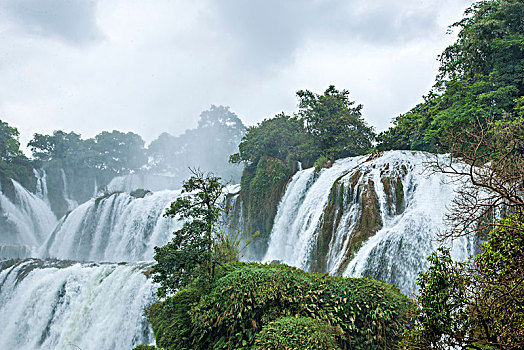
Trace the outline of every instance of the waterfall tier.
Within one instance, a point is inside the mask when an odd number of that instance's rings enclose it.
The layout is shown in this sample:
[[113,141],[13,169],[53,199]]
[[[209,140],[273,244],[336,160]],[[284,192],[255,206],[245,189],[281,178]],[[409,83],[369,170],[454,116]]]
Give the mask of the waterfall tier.
[[63,218],[45,244],[40,256],[64,259],[98,261],[135,261],[152,260],[155,246],[162,246],[170,240],[173,231],[179,227],[179,223],[175,219],[163,217],[166,207],[180,195],[180,191],[172,191],[167,190],[148,194],[141,198],[136,198],[127,193],[116,193],[103,197],[92,199],[78,207]]
[[150,280],[143,274],[150,264],[129,264],[125,265],[107,264],[83,264],[61,261],[54,262],[31,259],[8,266],[0,264],[0,325],[2,332],[0,339],[0,349],[65,349],[80,348],[84,350],[115,349],[130,349],[139,344],[153,342],[152,333],[144,315],[144,308],[153,302],[155,289]]
[[[406,294],[414,291],[417,273],[427,268],[426,257],[440,245],[437,234],[446,230],[444,218],[454,196],[454,191],[459,184],[447,175],[430,171],[427,164],[436,157],[422,152],[398,151],[389,151],[373,159],[366,157],[349,158],[337,161],[330,169],[323,169],[317,175],[312,168],[300,171],[293,177],[280,203],[264,261],[278,260],[308,270],[328,272],[349,277],[371,277],[395,284]],[[478,241],[471,237],[457,240],[452,243],[452,257],[457,260],[464,260],[476,252]]]

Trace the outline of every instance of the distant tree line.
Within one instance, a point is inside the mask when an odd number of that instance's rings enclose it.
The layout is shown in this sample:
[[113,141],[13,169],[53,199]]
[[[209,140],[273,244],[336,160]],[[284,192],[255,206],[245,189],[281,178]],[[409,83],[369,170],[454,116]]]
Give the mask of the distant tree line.
[[[83,139],[79,133],[56,130],[50,135],[36,133],[27,145],[32,154],[32,160],[25,156],[20,147],[18,130],[0,120],[0,178],[5,180],[11,178],[19,182],[29,190],[35,191],[36,179],[33,169],[45,169],[52,210],[59,216],[63,215],[68,209],[67,197],[78,202],[82,202],[92,197],[97,189],[107,185],[114,177],[138,172],[147,173],[164,173],[179,179],[181,185],[189,172],[188,167],[198,167],[205,171],[211,171],[228,180],[240,180],[241,167],[228,163],[228,156],[237,151],[240,140],[244,134],[245,128],[239,117],[224,106],[211,106],[211,108],[201,113],[197,128],[186,131],[178,137],[164,132],[146,148],[145,143],[141,136],[132,132],[104,131],[91,138]],[[69,193],[62,193],[66,186]]]

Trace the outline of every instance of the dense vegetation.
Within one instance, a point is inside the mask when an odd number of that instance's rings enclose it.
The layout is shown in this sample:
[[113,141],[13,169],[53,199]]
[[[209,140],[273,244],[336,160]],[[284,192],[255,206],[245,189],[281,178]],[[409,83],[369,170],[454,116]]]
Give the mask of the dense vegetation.
[[217,271],[216,279],[206,288],[197,283],[190,284],[171,297],[153,304],[147,315],[153,326],[158,347],[165,349],[281,349],[295,348],[344,349],[362,349],[393,348],[398,341],[402,330],[407,324],[407,312],[410,306],[410,301],[391,285],[366,279],[348,279],[320,274],[312,274],[283,265],[265,265],[253,263],[230,263]]
[[0,185],[4,187],[4,191],[9,191],[5,187],[9,187],[9,182],[5,180],[10,178],[15,180],[27,188],[34,189],[36,182],[32,165],[29,159],[24,155],[20,149],[20,144],[18,139],[19,135],[17,128],[7,125],[9,124],[0,120]]
[[371,149],[374,136],[373,130],[363,121],[361,113],[362,107],[349,99],[349,91],[345,90],[340,91],[331,86],[321,95],[305,90],[298,91],[299,109],[294,116],[279,114],[248,129],[239,146],[239,152],[231,156],[230,161],[234,163],[243,162],[245,166],[241,181],[241,199],[243,204],[244,230],[248,233],[261,232],[249,248],[249,255],[255,258],[261,258],[267,247],[267,242],[276,212],[278,203],[291,176],[298,170],[298,161],[306,167],[315,165],[318,169],[331,164],[335,159],[363,154]]
[[519,213],[499,221],[499,225],[489,234],[487,242],[483,246],[483,252],[468,263],[452,262],[448,249],[442,249],[430,256],[431,265],[428,271],[419,276],[418,283],[421,289],[416,299],[417,307],[415,311],[416,328],[406,333],[404,344],[409,349],[435,349],[452,348],[475,349],[521,349],[524,345],[524,255],[524,212]]
[[458,40],[440,55],[440,72],[434,87],[421,103],[408,112],[397,117],[393,122],[394,126],[378,136],[378,149],[407,149],[431,151],[448,151],[450,140],[458,130],[469,130],[478,122],[485,125],[491,122],[515,117],[515,109],[518,105],[522,106],[522,97],[524,92],[524,4],[521,0],[495,0],[491,1],[479,1],[467,10],[465,18],[451,26],[459,30]]

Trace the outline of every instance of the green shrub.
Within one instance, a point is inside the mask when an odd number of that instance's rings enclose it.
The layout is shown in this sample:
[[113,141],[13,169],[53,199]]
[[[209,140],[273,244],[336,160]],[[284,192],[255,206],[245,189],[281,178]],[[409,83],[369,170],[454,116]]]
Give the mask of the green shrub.
[[[356,349],[394,348],[407,324],[407,314],[411,304],[408,298],[401,294],[397,288],[382,282],[365,279],[334,277],[323,274],[314,274],[284,265],[272,265],[236,262],[227,264],[217,270],[214,281],[209,290],[185,289],[178,292],[175,296],[153,304],[149,312],[149,319],[152,324],[158,346],[167,349],[248,349],[254,346],[261,346],[256,339],[267,339],[268,342],[279,334],[291,334],[295,328],[298,333],[290,337],[290,341],[306,341],[300,335],[299,322],[310,322],[315,332],[328,328],[328,337],[321,339],[328,344],[334,336],[341,348]],[[319,322],[302,320],[286,328],[275,321],[284,317],[311,318]]]
[[211,289],[190,312],[192,321],[199,338],[200,348],[239,348],[252,346],[256,336],[267,324],[282,317],[290,316],[309,317],[327,321],[334,326],[342,329],[345,339],[342,345],[354,349],[369,349],[379,347],[394,347],[399,339],[399,334],[407,323],[406,315],[410,305],[408,298],[402,295],[396,287],[380,282],[367,279],[350,279],[329,276],[325,274],[313,274],[283,265],[243,264],[238,263],[227,266],[224,272],[217,279]]
[[312,318],[304,317],[297,318],[291,317],[285,317],[269,323],[256,336],[253,350],[268,350],[307,349],[330,350],[339,348],[337,340],[342,334],[342,330],[329,324],[325,321]]
[[325,165],[328,160],[329,159],[325,156],[323,155],[321,156],[315,160],[314,164],[315,172],[319,173],[321,169],[324,168]]
[[156,346],[152,345],[140,345],[136,346],[133,350],[158,350],[158,348]]
[[180,291],[173,296],[163,301],[158,301],[153,304],[147,312],[148,320],[152,325],[157,345],[166,350],[181,350],[193,348],[193,328],[190,317],[188,313],[193,305],[198,302],[201,296],[201,290],[194,289],[184,289]]

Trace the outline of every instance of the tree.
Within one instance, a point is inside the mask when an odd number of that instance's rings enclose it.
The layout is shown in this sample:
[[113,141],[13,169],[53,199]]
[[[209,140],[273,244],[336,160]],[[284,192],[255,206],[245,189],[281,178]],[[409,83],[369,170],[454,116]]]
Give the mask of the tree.
[[17,128],[9,126],[9,124],[0,120],[0,160],[6,162],[10,162],[14,158],[20,156],[21,152],[19,148],[20,144],[18,140],[19,134]]
[[371,148],[374,137],[373,129],[364,123],[361,113],[362,105],[354,106],[355,102],[349,100],[349,90],[338,91],[332,84],[322,95],[315,94],[307,90],[301,90],[296,93],[299,99],[299,110],[297,114],[300,119],[304,121],[306,130],[311,137],[313,137],[322,154],[334,158],[340,158],[364,154]]
[[87,156],[86,152],[86,148],[84,144],[84,140],[81,139],[81,135],[73,132],[67,133],[61,130],[55,130],[52,135],[46,135],[35,133],[32,140],[29,141],[28,145],[30,148],[35,159],[41,161],[49,161],[54,160],[62,162],[63,166],[70,165],[74,165],[78,166],[78,160],[83,159]]
[[96,153],[96,157],[95,166],[100,169],[107,170],[117,174],[124,174],[133,170],[137,170],[147,162],[147,157],[145,152],[143,139],[137,134],[131,132],[125,133],[115,130],[111,132],[104,131],[95,136],[95,142],[93,148]]
[[452,131],[470,129],[479,121],[485,125],[492,121],[500,120],[515,107],[517,99],[524,95],[524,24],[521,20],[524,16],[524,3],[519,0],[478,1],[466,10],[464,18],[450,27],[459,30],[457,41],[446,49],[439,57],[440,67],[436,82],[432,90],[425,99],[424,103],[417,106],[409,112],[394,119],[394,126],[379,136],[379,149],[392,149],[396,148],[432,151],[449,151],[449,146],[446,142],[446,137]]
[[302,121],[295,117],[286,116],[283,112],[270,119],[266,119],[258,124],[257,126],[249,127],[239,146],[239,153],[235,154],[230,157],[230,161],[235,163],[244,162],[250,165],[257,165],[260,159],[264,156],[275,158],[284,161],[289,157],[295,160],[304,160],[304,146],[307,142],[307,135]]
[[238,145],[245,132],[245,127],[240,119],[226,106],[218,106],[212,105],[209,109],[201,112],[197,128],[186,130],[183,134],[176,137],[166,133],[162,134],[148,146],[148,154],[151,160],[150,164],[155,171],[167,171],[180,177],[181,181],[191,175],[188,171],[188,167],[193,167],[197,166],[212,172],[225,179],[238,182],[242,170],[239,166],[227,163],[229,155],[238,151]]
[[452,261],[448,249],[442,249],[428,257],[431,265],[427,272],[420,274],[417,281],[420,291],[415,301],[416,305],[413,330],[405,333],[403,347],[410,349],[446,349],[450,348],[473,349],[522,349],[524,345],[524,262],[524,213],[521,209],[517,214],[511,216],[507,219],[501,219],[498,226],[489,233],[488,240],[483,246],[483,252],[467,263],[457,263]]
[[17,181],[27,188],[34,188],[35,180],[30,160],[26,157],[20,149],[20,144],[18,139],[19,133],[17,128],[9,126],[9,124],[0,120],[0,177],[11,178]]
[[490,122],[486,125],[478,119],[476,127],[448,135],[451,154],[447,162],[435,161],[434,165],[437,170],[452,175],[463,183],[469,183],[458,191],[447,219],[450,229],[442,234],[442,239],[451,239],[472,234],[486,239],[480,254],[465,264],[452,262],[447,249],[430,257],[431,266],[427,272],[420,275],[418,282],[420,289],[416,302],[414,330],[406,334],[404,346],[411,349],[442,349],[447,348],[484,349],[521,349],[524,344],[524,243],[524,114],[521,97],[512,115],[505,115],[502,120]]
[[193,176],[184,182],[181,192],[185,194],[172,203],[164,216],[175,217],[185,221],[182,228],[174,232],[174,237],[168,244],[162,247],[155,247],[155,259],[158,263],[153,267],[154,281],[161,284],[158,290],[158,296],[165,297],[168,293],[172,293],[198,278],[208,282],[213,276],[216,263],[220,263],[213,255],[213,250],[217,244],[216,237],[216,226],[221,210],[218,201],[225,186],[218,177],[214,177],[210,174],[206,175],[197,170],[192,170]]

